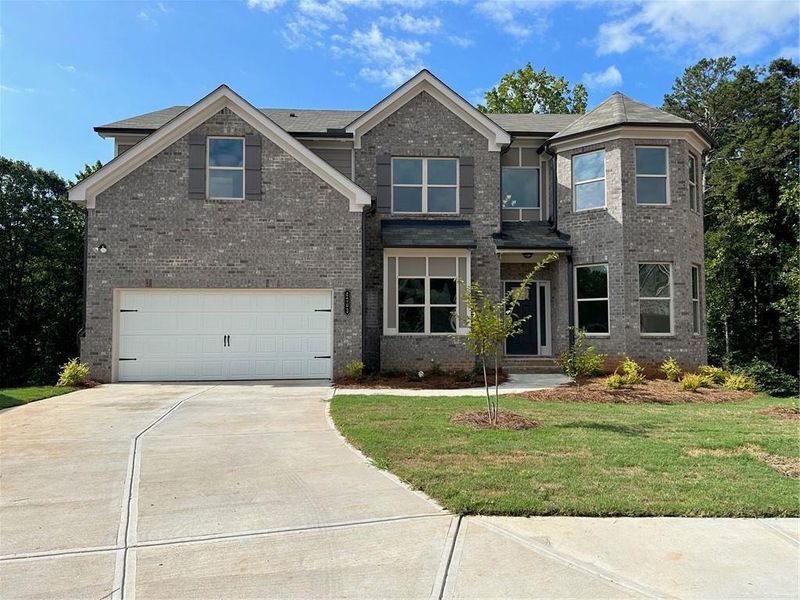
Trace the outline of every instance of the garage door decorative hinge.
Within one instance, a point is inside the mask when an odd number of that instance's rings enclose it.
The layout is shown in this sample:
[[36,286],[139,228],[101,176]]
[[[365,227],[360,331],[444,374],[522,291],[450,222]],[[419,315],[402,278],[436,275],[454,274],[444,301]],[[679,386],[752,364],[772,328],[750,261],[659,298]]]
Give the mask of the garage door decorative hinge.
[[134,358],[120,358],[117,360],[122,361],[135,361],[138,359]]
[[120,312],[138,312],[138,309],[120,309]]
[[330,307],[329,309],[315,309],[315,312],[331,312],[331,311]]
[[316,356],[313,358],[318,359],[329,359],[332,357],[329,355],[327,356]]

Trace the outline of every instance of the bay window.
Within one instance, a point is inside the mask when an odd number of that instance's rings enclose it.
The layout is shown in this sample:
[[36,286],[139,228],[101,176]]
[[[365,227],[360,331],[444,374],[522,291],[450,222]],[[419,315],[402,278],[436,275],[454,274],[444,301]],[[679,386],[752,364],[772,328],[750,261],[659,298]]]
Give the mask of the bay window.
[[667,147],[653,147],[641,146],[635,148],[636,162],[636,203],[642,205],[669,205],[668,177],[667,175],[668,155]]
[[605,172],[605,150],[598,150],[592,152],[576,155],[572,157],[573,173],[574,211],[580,211],[606,207]]
[[458,213],[458,160],[454,158],[392,158],[392,213]]
[[459,294],[457,280],[469,281],[469,252],[434,252],[429,256],[420,251],[406,250],[387,250],[385,258],[384,315],[384,333],[389,334],[449,334],[466,333],[465,308]]
[[672,284],[671,263],[640,263],[638,267],[639,285],[640,331],[641,335],[669,335],[673,334],[672,323]]
[[587,335],[603,335],[609,333],[609,305],[608,282],[608,264],[599,264],[595,265],[576,266],[575,271],[577,315],[577,327],[586,331]]

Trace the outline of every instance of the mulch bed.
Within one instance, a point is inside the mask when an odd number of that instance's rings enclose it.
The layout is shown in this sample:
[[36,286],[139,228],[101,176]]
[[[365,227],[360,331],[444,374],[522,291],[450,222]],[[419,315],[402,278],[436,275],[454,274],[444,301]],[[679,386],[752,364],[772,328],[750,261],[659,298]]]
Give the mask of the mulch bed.
[[724,390],[718,387],[710,388],[701,388],[695,392],[682,390],[679,383],[663,380],[648,380],[643,384],[620,390],[611,390],[606,387],[604,377],[590,380],[579,387],[572,384],[566,384],[549,389],[515,394],[533,401],[601,403],[627,403],[631,404],[644,403],[672,404],[689,403],[719,403],[745,401],[753,396],[752,392]]
[[477,429],[497,429],[520,430],[532,429],[539,426],[538,422],[534,420],[516,413],[504,411],[499,411],[497,417],[497,423],[491,423],[488,414],[486,410],[459,413],[450,419],[450,424],[467,426]]
[[[479,387],[484,386],[482,376],[476,381],[470,379],[467,373],[456,372],[454,373],[444,373],[436,375],[427,374],[420,380],[410,380],[406,374],[388,376],[380,374],[368,375],[361,379],[355,379],[348,377],[337,377],[334,382],[337,387],[370,389],[375,388],[420,389],[459,389]],[[508,378],[506,373],[500,369],[498,376],[499,383],[504,383]],[[494,371],[489,371],[490,384],[494,385]]]
[[760,414],[786,419],[800,420],[800,408],[794,407],[776,406],[760,411]]

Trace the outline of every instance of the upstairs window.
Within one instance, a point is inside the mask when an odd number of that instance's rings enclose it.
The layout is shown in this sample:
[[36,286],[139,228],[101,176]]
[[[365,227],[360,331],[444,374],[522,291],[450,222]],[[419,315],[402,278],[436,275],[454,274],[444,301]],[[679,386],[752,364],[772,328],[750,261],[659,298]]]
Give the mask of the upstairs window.
[[207,196],[212,199],[244,199],[244,139],[229,137],[208,137],[207,182]]
[[573,166],[573,183],[575,211],[603,208],[606,206],[605,175],[605,150],[600,150],[574,156],[572,160]]
[[695,157],[690,154],[688,161],[688,173],[689,195],[689,208],[694,211],[699,211],[699,205],[697,193],[697,170]]
[[671,263],[641,263],[638,266],[639,276],[640,331],[642,335],[672,335],[672,296]]
[[579,329],[584,329],[588,335],[604,335],[609,333],[608,264],[603,264],[580,266],[575,267],[577,315],[578,319],[577,325]]
[[392,158],[392,213],[439,213],[454,214],[458,212],[458,160],[451,158]]
[[668,151],[666,147],[636,147],[636,203],[642,205],[669,205],[667,166],[668,162]]
[[501,192],[503,209],[510,211],[519,211],[509,213],[522,221],[523,209],[540,209],[540,177],[539,156],[534,148],[519,147],[510,149],[501,157]]

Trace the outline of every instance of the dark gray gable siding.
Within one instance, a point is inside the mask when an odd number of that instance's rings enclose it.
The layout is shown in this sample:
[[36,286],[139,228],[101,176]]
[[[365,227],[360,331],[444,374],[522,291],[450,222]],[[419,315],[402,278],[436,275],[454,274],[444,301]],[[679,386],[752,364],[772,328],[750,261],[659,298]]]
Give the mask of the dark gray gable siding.
[[314,153],[346,177],[352,180],[352,150],[344,148],[310,148]]

